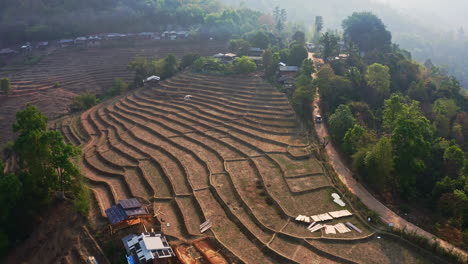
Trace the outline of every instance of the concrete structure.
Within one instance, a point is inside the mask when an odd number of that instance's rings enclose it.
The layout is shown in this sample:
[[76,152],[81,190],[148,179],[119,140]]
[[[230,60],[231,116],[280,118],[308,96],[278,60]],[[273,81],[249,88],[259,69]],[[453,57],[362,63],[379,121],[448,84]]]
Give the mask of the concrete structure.
[[162,234],[158,234],[153,232],[149,233],[147,232],[139,235],[131,234],[121,239],[127,252],[127,261],[129,264],[152,263],[166,263],[169,258],[175,257],[175,254],[165,238]]

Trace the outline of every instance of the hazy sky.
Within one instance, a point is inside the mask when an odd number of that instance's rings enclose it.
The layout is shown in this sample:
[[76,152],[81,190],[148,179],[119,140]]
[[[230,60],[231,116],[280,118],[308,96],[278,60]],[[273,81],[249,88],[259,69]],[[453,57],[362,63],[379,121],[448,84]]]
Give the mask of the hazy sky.
[[395,8],[398,9],[410,10],[415,15],[424,17],[424,19],[433,19],[432,23],[438,16],[444,20],[440,23],[446,24],[451,27],[460,27],[462,26],[468,29],[468,19],[467,15],[468,9],[468,0],[373,0],[377,2],[386,3]]

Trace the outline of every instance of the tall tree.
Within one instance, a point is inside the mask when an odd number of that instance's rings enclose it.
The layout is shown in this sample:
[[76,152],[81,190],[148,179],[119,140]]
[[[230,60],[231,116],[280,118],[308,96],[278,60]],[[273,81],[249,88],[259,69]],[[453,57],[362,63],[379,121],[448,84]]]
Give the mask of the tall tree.
[[388,66],[383,65],[375,63],[369,66],[368,66],[365,77],[368,86],[373,90],[375,95],[379,101],[387,97],[390,93],[390,70]]
[[315,19],[315,31],[318,35],[320,33],[323,28],[323,17],[321,16],[316,16]]
[[396,188],[396,184],[394,180],[392,180],[392,173],[394,169],[394,161],[393,150],[391,140],[387,137],[383,137],[372,147],[371,147],[365,158],[365,165],[367,169],[367,175],[371,183],[380,190],[382,191],[390,187]]
[[295,42],[293,43],[305,45],[305,36],[304,32],[300,31],[296,31],[292,37],[292,40]]
[[0,82],[1,90],[2,90],[4,94],[8,95],[11,94],[12,91],[11,84],[10,80],[7,78],[3,78]]
[[287,62],[289,65],[300,66],[304,60],[305,59],[308,57],[308,53],[306,48],[302,45],[298,44],[294,44],[290,49],[289,57],[288,58]]
[[263,31],[259,31],[254,35],[250,41],[251,45],[254,47],[260,48],[263,49],[267,49],[269,45],[269,39],[268,35],[264,32]]
[[338,43],[340,39],[338,35],[337,35],[332,32],[328,31],[321,36],[319,40],[320,50],[320,51],[325,63],[327,63],[330,59],[331,58],[338,56],[340,51]]
[[[395,168],[399,176],[401,191],[404,196],[409,197],[414,196],[416,191],[416,180],[426,168],[431,151],[432,128],[428,120],[420,113],[419,109],[414,109],[407,107],[397,118],[395,122],[395,126],[391,136],[392,144],[394,146],[395,164]],[[407,113],[408,110],[417,112],[411,113]]]
[[331,115],[328,121],[329,126],[332,137],[340,144],[342,144],[344,136],[349,129],[355,124],[355,120],[348,105],[339,105],[335,112]]
[[355,12],[343,21],[342,25],[344,32],[344,38],[345,42],[354,42],[362,52],[368,52],[377,49],[389,48],[391,44],[391,34],[386,28],[382,21],[376,16],[369,12]]

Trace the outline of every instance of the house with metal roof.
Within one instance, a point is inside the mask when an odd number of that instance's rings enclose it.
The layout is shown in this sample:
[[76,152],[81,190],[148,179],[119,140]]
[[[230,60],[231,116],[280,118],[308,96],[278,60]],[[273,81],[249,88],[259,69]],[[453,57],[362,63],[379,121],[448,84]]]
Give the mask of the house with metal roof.
[[164,235],[151,232],[146,232],[139,235],[131,234],[121,239],[127,252],[127,261],[129,264],[152,263],[168,263],[168,259],[175,257],[175,253],[174,252],[168,243]]
[[247,56],[256,57],[261,57],[263,55],[264,51],[264,50],[260,48],[256,48],[254,46],[253,48],[249,48],[248,53],[247,51]]
[[140,223],[140,218],[144,218],[151,217],[146,209],[142,207],[141,203],[135,198],[130,198],[132,199],[121,200],[115,205],[105,210],[105,212],[111,224],[116,227],[121,226],[128,226]]

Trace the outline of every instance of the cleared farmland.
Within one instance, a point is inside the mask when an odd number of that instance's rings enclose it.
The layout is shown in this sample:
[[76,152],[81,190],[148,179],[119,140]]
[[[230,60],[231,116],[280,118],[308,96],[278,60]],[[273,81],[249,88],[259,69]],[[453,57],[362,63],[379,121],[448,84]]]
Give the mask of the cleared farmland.
[[127,68],[130,62],[137,56],[152,58],[162,58],[172,53],[179,58],[188,53],[197,53],[204,56],[226,51],[227,47],[225,42],[217,41],[204,42],[192,41],[168,41],[151,42],[140,41],[133,43],[124,43],[120,45],[88,48],[71,48],[56,49],[35,65],[27,66],[6,66],[0,70],[0,78],[10,78],[13,90],[12,94],[7,96],[0,91],[0,128],[2,132],[0,136],[0,146],[14,138],[11,129],[15,113],[27,104],[34,104],[51,119],[67,113],[72,99],[84,91],[91,91],[99,94],[112,87],[114,79],[119,78],[130,83],[134,77],[134,73]]
[[[313,215],[343,209],[333,202],[330,193],[337,191],[323,171],[320,162],[307,153],[309,143],[297,132],[295,116],[286,97],[256,76],[224,77],[195,74],[185,72],[156,86],[140,89],[93,107],[80,116],[59,120],[55,127],[62,132],[68,141],[85,147],[81,167],[98,202],[98,209],[104,217],[104,210],[117,200],[137,196],[152,202],[165,234],[176,240],[186,241],[210,235],[239,259],[247,263],[397,263],[398,254],[387,255],[405,247],[395,242],[375,241],[375,235],[355,216],[343,220],[352,222],[364,231],[360,234],[355,232],[345,234],[327,235],[322,231],[310,233],[304,225],[293,220],[298,214]],[[405,259],[412,263],[424,262],[424,257],[406,248]],[[214,226],[204,234],[200,234],[198,226],[209,218]],[[360,257],[353,255],[369,244],[377,252]],[[194,96],[188,102],[182,99],[188,94]],[[332,220],[333,225],[344,221]]]

